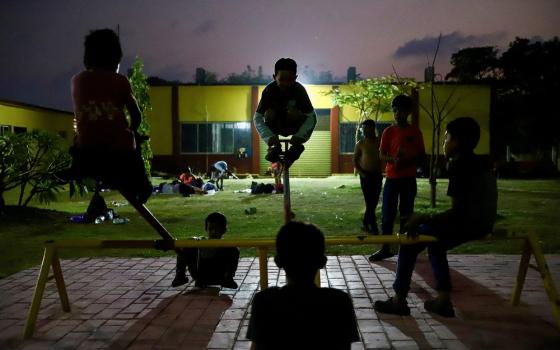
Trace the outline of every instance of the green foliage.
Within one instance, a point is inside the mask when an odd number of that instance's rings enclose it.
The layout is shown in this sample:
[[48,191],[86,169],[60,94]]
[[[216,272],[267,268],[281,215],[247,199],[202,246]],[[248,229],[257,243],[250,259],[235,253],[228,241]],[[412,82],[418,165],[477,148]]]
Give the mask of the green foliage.
[[347,86],[349,91],[343,91],[337,87],[326,94],[332,96],[333,103],[340,106],[350,106],[358,109],[360,116],[359,124],[366,119],[373,119],[377,121],[380,115],[391,110],[391,102],[394,97],[399,94],[410,94],[413,88],[419,85],[412,79],[402,79],[395,75],[385,77],[380,77],[354,81],[350,82]]
[[[259,66],[256,72],[250,65],[247,65],[245,71],[239,74],[235,73],[229,74],[227,78],[223,79],[222,82],[230,84],[266,84],[271,80],[271,76],[265,76],[263,73],[262,66]],[[206,72],[206,82],[212,82],[211,77],[216,83],[217,81],[216,75],[212,76],[209,74],[213,74],[210,72]]]
[[545,41],[522,38],[516,38],[499,57],[496,49],[492,47],[481,47],[460,50],[452,56],[453,69],[445,78],[467,83],[477,81],[492,82],[495,88],[491,126],[491,146],[493,154],[505,157],[506,145],[515,153],[549,152],[551,146],[559,148],[560,138],[558,131],[560,120],[557,116],[557,97],[560,90],[560,41],[558,36]]
[[462,49],[451,55],[451,63],[453,66],[452,70],[447,74],[445,78],[448,79],[460,81],[465,83],[495,78],[498,74],[498,67],[497,48],[490,46],[486,47],[474,47]]
[[[136,99],[142,116],[142,120],[138,130],[139,135],[149,136],[150,132],[150,125],[148,120],[145,115],[148,112],[152,110],[149,94],[149,85],[147,81],[147,77],[143,72],[143,68],[144,64],[140,58],[137,56],[129,73],[129,81],[131,85],[133,93]],[[141,145],[142,156],[147,174],[151,175],[151,160],[153,157],[150,140],[146,140]]]
[[70,157],[62,140],[59,136],[43,131],[35,131],[29,133],[11,134],[0,137],[0,151],[2,158],[0,165],[0,213],[4,208],[3,194],[8,190],[19,187],[18,206],[27,206],[36,195],[41,203],[49,204],[57,199],[57,193],[62,189],[62,183],[57,174],[70,166]]

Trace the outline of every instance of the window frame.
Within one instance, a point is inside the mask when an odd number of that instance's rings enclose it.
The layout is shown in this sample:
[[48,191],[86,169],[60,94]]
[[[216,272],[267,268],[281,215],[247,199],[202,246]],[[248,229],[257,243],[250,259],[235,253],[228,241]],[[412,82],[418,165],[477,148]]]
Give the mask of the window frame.
[[[192,122],[189,121],[185,122],[181,122],[180,135],[180,154],[185,155],[199,155],[203,154],[222,155],[235,155],[239,147],[244,147],[248,153],[252,150],[252,137],[251,122],[247,121],[210,122]],[[231,142],[233,145],[233,150],[226,152],[212,152],[214,139],[210,137],[210,144],[208,144],[208,140],[206,140],[206,150],[200,150],[200,132],[201,126],[203,126],[211,131],[214,125],[221,125],[220,130],[227,125],[232,125]],[[183,129],[187,125],[191,125],[196,126],[196,151],[184,151],[183,146],[183,137],[185,133]],[[236,137],[236,130],[247,130],[249,143],[245,146],[236,145],[236,140],[239,140],[239,137]],[[239,127],[239,123],[247,124],[247,127]],[[222,146],[223,141],[219,142]]]

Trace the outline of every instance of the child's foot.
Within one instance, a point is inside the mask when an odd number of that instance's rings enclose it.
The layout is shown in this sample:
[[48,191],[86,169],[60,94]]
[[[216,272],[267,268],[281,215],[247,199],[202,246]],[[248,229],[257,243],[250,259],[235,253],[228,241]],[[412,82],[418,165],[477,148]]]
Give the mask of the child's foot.
[[436,298],[429,300],[425,301],[424,308],[429,312],[437,314],[441,316],[450,318],[451,317],[455,317],[455,314],[453,306],[450,300],[444,300]]
[[223,281],[221,285],[224,288],[232,289],[236,289],[238,288],[238,284],[232,279],[228,279],[224,281]]
[[176,275],[173,281],[172,282],[172,287],[177,287],[185,284],[188,283],[189,279],[184,275]]
[[393,257],[395,254],[390,251],[390,249],[386,248],[381,248],[381,249],[371,255],[368,259],[371,262],[375,262],[384,260]]
[[298,159],[305,149],[303,145],[299,144],[293,144],[288,150],[285,155],[285,164],[288,168],[290,166]]
[[374,305],[374,309],[378,312],[387,314],[391,314],[403,316],[410,316],[410,309],[408,306],[406,301],[402,302],[398,302],[397,300],[391,297],[385,301],[375,301]]
[[269,147],[267,153],[265,157],[266,160],[272,163],[277,162],[280,160],[280,155],[282,151],[280,145],[277,145]]
[[365,224],[361,226],[361,231],[364,232],[365,232],[370,235],[379,235],[379,231],[375,228],[377,227],[372,227],[369,225],[365,225]]

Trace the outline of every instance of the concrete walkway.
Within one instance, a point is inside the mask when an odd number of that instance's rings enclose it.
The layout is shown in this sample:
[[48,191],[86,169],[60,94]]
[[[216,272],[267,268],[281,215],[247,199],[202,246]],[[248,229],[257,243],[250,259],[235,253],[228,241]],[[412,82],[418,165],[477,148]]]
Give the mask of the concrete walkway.
[[[180,288],[169,287],[173,276],[174,258],[168,257],[153,259],[129,259],[109,258],[62,260],[62,267],[72,308],[72,313],[63,313],[53,280],[48,282],[33,340],[23,341],[22,334],[39,268],[29,269],[0,280],[0,349],[249,349],[250,343],[245,339],[251,299],[259,286],[258,258],[243,258],[240,262],[236,279],[241,288],[237,290],[210,290],[194,291],[191,283]],[[353,344],[353,349],[560,349],[560,332],[553,324],[551,311],[540,277],[530,268],[522,297],[522,305],[515,308],[508,304],[517,271],[519,255],[450,255],[450,262],[455,291],[454,295],[457,317],[450,320],[434,316],[424,310],[423,301],[433,293],[429,263],[423,257],[419,260],[409,301],[413,316],[407,317],[376,315],[372,306],[374,301],[392,295],[395,259],[378,264],[370,264],[365,256],[330,256],[326,270],[321,271],[323,285],[345,290],[352,296],[359,324],[362,342]],[[560,287],[560,255],[546,256],[556,284]],[[285,278],[269,259],[269,285],[283,284]]]

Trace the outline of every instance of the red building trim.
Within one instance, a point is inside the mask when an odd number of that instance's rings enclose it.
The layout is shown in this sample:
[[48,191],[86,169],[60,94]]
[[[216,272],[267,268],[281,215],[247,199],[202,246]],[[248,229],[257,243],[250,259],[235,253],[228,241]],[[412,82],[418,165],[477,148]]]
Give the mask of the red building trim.
[[252,151],[251,160],[252,160],[251,167],[251,172],[254,174],[258,174],[260,171],[260,140],[259,135],[252,121],[253,116],[257,109],[259,100],[258,91],[258,86],[252,86],[251,91],[251,114],[250,118],[251,122],[252,147]]
[[330,112],[330,119],[331,141],[331,173],[339,173],[339,120],[340,110],[339,106],[334,106]]

